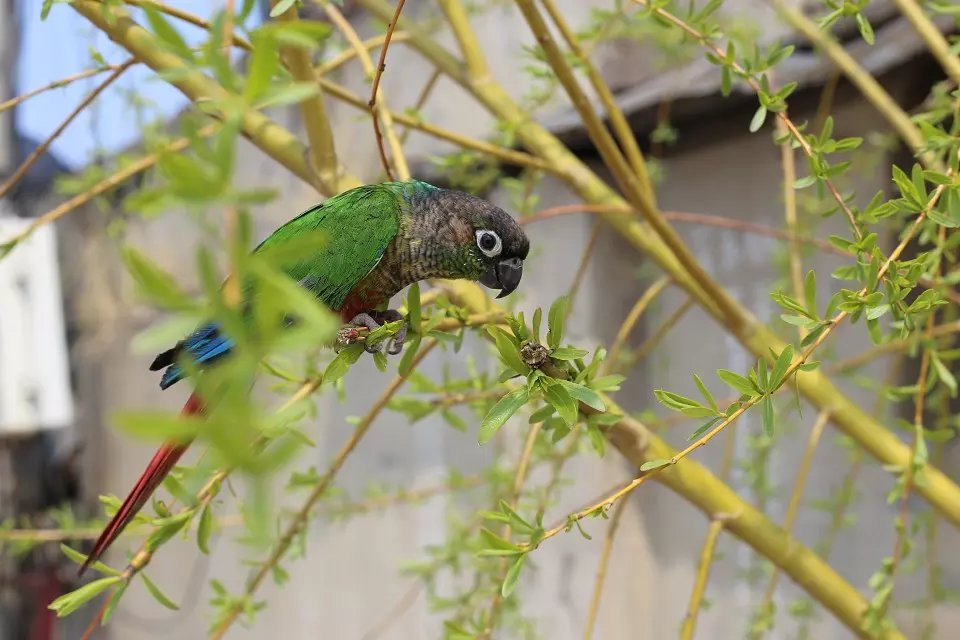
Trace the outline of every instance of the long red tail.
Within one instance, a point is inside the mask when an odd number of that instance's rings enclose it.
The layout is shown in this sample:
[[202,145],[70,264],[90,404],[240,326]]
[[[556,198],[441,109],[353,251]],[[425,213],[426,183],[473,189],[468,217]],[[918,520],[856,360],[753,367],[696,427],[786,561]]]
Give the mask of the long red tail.
[[[190,442],[167,443],[159,448],[115,515],[106,526],[96,542],[93,549],[79,571],[79,575],[83,574],[89,566],[101,557],[143,506],[190,445]],[[193,415],[203,413],[204,407],[202,400],[194,392],[187,400],[180,415]]]

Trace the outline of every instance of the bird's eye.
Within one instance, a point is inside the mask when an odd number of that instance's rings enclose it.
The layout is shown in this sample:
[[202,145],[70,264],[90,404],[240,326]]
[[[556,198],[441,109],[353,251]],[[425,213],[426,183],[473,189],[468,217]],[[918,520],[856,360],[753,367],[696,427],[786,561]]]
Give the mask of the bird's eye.
[[489,257],[494,257],[500,254],[502,247],[502,243],[500,238],[495,232],[487,230],[480,230],[476,231],[476,244],[484,254]]

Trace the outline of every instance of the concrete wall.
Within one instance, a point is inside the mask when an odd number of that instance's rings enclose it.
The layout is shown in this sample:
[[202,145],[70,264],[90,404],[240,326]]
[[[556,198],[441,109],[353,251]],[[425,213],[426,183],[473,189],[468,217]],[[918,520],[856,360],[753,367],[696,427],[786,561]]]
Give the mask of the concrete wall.
[[[236,626],[230,638],[437,638],[440,618],[428,611],[422,593],[383,635],[366,635],[409,591],[412,580],[398,575],[400,563],[421,557],[421,547],[443,540],[446,514],[442,499],[420,507],[396,509],[338,524],[314,523],[307,537],[307,556],[287,565],[291,580],[281,589],[267,584],[258,595],[270,602],[251,631]],[[75,236],[68,287],[78,338],[74,345],[81,430],[87,446],[84,459],[87,493],[123,492],[144,467],[152,449],[109,430],[111,412],[124,407],[179,406],[188,389],[159,392],[146,355],[130,353],[130,338],[159,318],[132,298],[101,213],[92,212],[64,224]],[[644,487],[633,499],[620,530],[595,637],[613,640],[673,636],[684,613],[707,523],[704,517],[657,485]],[[766,133],[747,135],[748,113],[741,120],[714,124],[737,134],[664,160],[667,177],[659,197],[664,208],[711,213],[781,226],[779,155]],[[177,613],[160,609],[139,582],[129,590],[107,633],[113,638],[202,637],[210,621],[206,578],[214,577],[238,591],[248,571],[237,561],[244,556],[227,529],[216,537],[210,558],[200,557],[192,540],[173,542],[161,551],[147,572],[183,609]],[[412,426],[396,414],[386,413],[338,477],[339,485],[357,492],[373,479],[415,488],[435,483],[451,464],[467,472],[483,467],[490,452],[475,445],[475,426],[464,435],[431,418]],[[573,533],[553,539],[534,554],[537,570],[528,572],[520,588],[527,612],[537,618],[542,638],[581,638],[604,528],[591,521],[592,544]],[[633,371],[623,397],[629,409],[653,407],[652,387],[690,391],[692,371],[711,381],[716,367],[744,371],[752,359],[701,311],[691,310],[641,369]],[[680,228],[709,271],[763,319],[778,314],[766,293],[780,274],[775,265],[776,244],[770,240],[709,228]],[[635,275],[644,259],[605,232],[572,321],[571,339],[586,345],[609,339],[644,285]],[[530,228],[534,249],[523,287],[521,308],[547,305],[569,285],[592,221],[572,216]],[[834,553],[840,571],[860,589],[892,546],[892,509],[883,502],[891,477],[869,463],[860,483],[859,523]],[[724,539],[708,592],[713,606],[702,615],[699,638],[740,637],[759,594],[740,579],[752,554],[736,541]],[[309,429],[319,446],[304,452],[294,464],[322,468],[351,431],[344,418],[361,412],[390,379],[366,361],[351,372],[347,385],[371,389],[368,395],[351,394],[341,405],[329,393],[319,398],[320,416]],[[244,144],[236,182],[281,189],[281,197],[256,213],[260,236],[317,199],[310,189],[277,168],[258,151]],[[154,220],[130,222],[128,237],[185,282],[192,279],[193,227],[177,212]],[[528,30],[510,9],[498,7],[474,19],[497,78],[516,96],[524,90],[524,78],[514,71]],[[549,522],[633,475],[614,451],[603,460],[585,454],[570,465],[568,476],[576,480],[546,518]],[[350,108],[331,105],[342,161],[367,180],[379,172],[368,119]],[[492,120],[453,85],[443,79],[424,113],[430,120],[473,136],[489,134]],[[431,71],[421,58],[399,45],[393,49],[384,85],[388,102],[398,109],[413,102]],[[789,487],[814,413],[810,407],[779,440],[768,464],[772,482]],[[844,456],[825,435],[808,492],[810,497],[829,494],[845,468]],[[869,109],[858,103],[845,107],[838,121],[846,136],[862,133],[880,125]],[[813,543],[826,520],[819,512],[803,511],[796,529],[804,542]],[[684,299],[672,288],[659,302],[637,340]],[[576,202],[565,188],[548,180],[542,187],[542,207]],[[422,367],[426,374],[438,377],[445,365],[462,370],[463,355],[436,354]],[[831,347],[849,354],[866,345],[859,328],[846,328]],[[411,157],[443,152],[447,147],[414,133],[408,146]],[[758,432],[759,422],[749,415],[740,422],[737,448],[744,453],[746,436]],[[815,628],[816,638],[848,638],[839,626],[829,621]],[[563,2],[574,25],[596,3]],[[696,455],[716,469],[723,448],[719,442]],[[353,66],[340,79],[362,93],[368,85]],[[861,192],[870,194],[883,184],[883,175],[863,176]],[[786,580],[777,601],[781,608],[799,594]],[[779,495],[768,504],[773,518],[782,519],[785,495]],[[682,425],[665,434],[679,444],[694,425]],[[472,342],[466,351],[492,365],[484,348]],[[783,620],[771,637],[786,637],[795,623]],[[219,513],[234,513],[236,506],[225,492]],[[287,112],[276,117],[296,128],[299,115]],[[121,543],[112,558],[115,563],[132,544]],[[734,473],[733,485],[746,489],[743,473]],[[822,299],[835,284],[821,277]],[[836,263],[817,254],[817,269]],[[521,425],[511,425],[513,446],[517,444]],[[842,229],[841,220],[828,220],[823,228]],[[870,397],[849,385],[851,392],[868,403]]]

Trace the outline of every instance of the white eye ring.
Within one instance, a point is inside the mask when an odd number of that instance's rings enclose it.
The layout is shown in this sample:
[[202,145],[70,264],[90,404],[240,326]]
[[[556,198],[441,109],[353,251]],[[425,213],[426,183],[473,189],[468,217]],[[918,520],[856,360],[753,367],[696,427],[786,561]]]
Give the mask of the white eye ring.
[[[480,229],[476,231],[476,242],[478,247],[485,256],[494,257],[500,254],[502,250],[502,242],[498,234],[492,231]],[[489,243],[491,238],[494,240],[492,245]]]

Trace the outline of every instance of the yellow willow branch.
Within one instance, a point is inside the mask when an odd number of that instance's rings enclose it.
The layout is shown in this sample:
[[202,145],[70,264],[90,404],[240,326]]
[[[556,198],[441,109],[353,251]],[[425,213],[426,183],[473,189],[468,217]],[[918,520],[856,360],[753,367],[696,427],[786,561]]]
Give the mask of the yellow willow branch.
[[635,303],[629,312],[618,330],[614,340],[609,349],[605,365],[607,371],[618,362],[621,349],[626,342],[643,313],[670,282],[669,277],[663,276],[648,287]]
[[[812,428],[798,469],[782,526],[786,532],[792,532],[796,516],[799,508],[814,455],[825,427],[829,420],[829,411],[824,411],[819,414]],[[774,567],[769,578],[761,603],[756,609],[760,614],[772,616],[774,612],[772,608],[773,599],[781,573],[778,567]],[[763,633],[764,629],[751,637],[762,637]]]
[[687,611],[682,623],[680,635],[681,640],[693,640],[694,632],[707,584],[717,542],[724,525],[724,517],[717,517],[710,521],[706,537],[702,548],[694,585]]
[[[299,103],[303,123],[309,144],[308,149],[311,167],[317,172],[319,181],[322,186],[321,193],[338,193],[338,165],[333,133],[326,110],[322,90],[316,95],[311,96]],[[281,54],[286,61],[286,65],[294,79],[299,82],[314,82],[314,74],[309,51],[302,47],[281,47]],[[294,24],[299,22],[298,9],[295,2],[277,18],[281,21]],[[276,5],[276,0],[271,0],[271,6]],[[227,32],[232,34],[232,28]]]
[[[316,75],[321,77],[327,75],[341,67],[358,56],[358,51],[352,47],[344,50],[327,60],[318,65],[315,70]],[[382,46],[385,40],[385,36],[379,36],[364,40],[360,43],[363,49],[368,51]],[[391,42],[396,43],[402,43],[410,39],[410,34],[400,31],[393,33]]]
[[936,58],[944,70],[951,79],[955,85],[960,85],[960,58],[955,51],[952,51],[950,45],[944,36],[919,5],[913,0],[893,0],[902,14],[910,21],[914,28],[924,41],[932,55]]
[[610,121],[614,133],[620,146],[623,150],[631,169],[636,175],[644,191],[655,201],[655,191],[644,159],[634,134],[623,112],[606,82],[581,46],[576,36],[572,31],[553,0],[541,0],[541,3],[556,26],[573,55],[580,61],[593,88],[600,100]]

